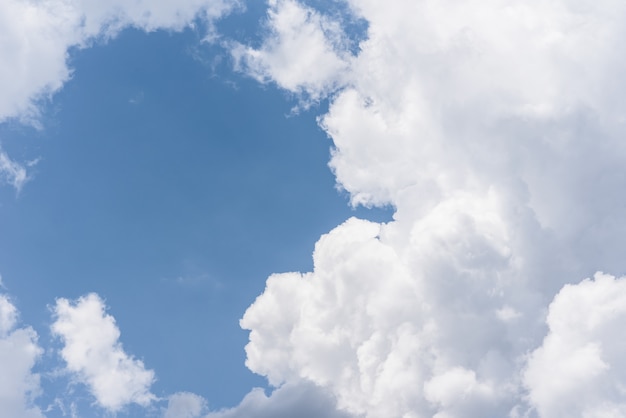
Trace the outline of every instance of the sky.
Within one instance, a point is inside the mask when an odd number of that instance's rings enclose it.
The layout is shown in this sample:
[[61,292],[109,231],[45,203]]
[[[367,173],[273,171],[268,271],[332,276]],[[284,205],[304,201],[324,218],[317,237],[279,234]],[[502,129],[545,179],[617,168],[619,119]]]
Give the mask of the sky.
[[624,99],[626,60],[619,52],[626,36],[626,5],[612,0],[487,0],[480,3],[460,0],[274,0],[251,2],[240,0],[8,0],[0,3],[0,418],[83,417],[258,418],[485,418],[626,417],[626,366],[622,334],[626,313],[626,194],[626,103]]

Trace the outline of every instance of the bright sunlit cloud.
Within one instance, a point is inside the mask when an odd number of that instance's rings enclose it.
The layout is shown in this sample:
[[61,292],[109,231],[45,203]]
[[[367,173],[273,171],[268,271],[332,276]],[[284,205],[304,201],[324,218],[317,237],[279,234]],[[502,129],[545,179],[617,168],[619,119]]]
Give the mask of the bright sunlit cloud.
[[54,310],[55,321],[51,326],[52,333],[61,338],[63,343],[60,353],[66,364],[67,371],[79,382],[85,384],[100,406],[112,412],[116,412],[129,403],[135,403],[146,406],[156,399],[150,391],[150,387],[154,381],[154,372],[145,368],[143,362],[127,354],[119,341],[120,333],[114,318],[106,313],[104,302],[95,294],[89,294],[72,303],[66,299],[57,300]]
[[[401,1],[389,2],[352,2],[354,13],[368,21],[368,36],[347,71],[334,79],[345,86],[331,100],[330,109],[319,121],[336,146],[330,163],[340,187],[350,193],[353,204],[395,206],[394,222],[378,225],[352,219],[321,239],[316,246],[314,272],[271,276],[264,294],[247,310],[241,325],[252,332],[247,349],[249,367],[275,384],[305,378],[332,390],[344,410],[369,417],[406,416],[466,417],[497,416],[583,416],[618,416],[623,396],[618,390],[623,374],[603,348],[607,342],[563,338],[576,330],[576,321],[561,323],[562,331],[553,330],[556,316],[569,317],[577,307],[562,302],[570,292],[566,286],[551,306],[548,322],[551,333],[527,365],[525,355],[543,343],[546,307],[565,283],[576,283],[599,269],[623,271],[624,195],[617,192],[626,186],[620,163],[625,158],[622,136],[625,109],[619,97],[624,61],[616,52],[623,36],[624,7],[614,2],[515,2]],[[282,81],[293,63],[274,68],[277,56],[262,49],[256,54],[267,62],[264,77],[294,92],[310,84],[306,75],[286,86]],[[597,392],[584,389],[593,376],[604,376],[607,369],[615,372]],[[294,39],[275,29],[264,44],[277,46]],[[578,285],[591,288],[606,286],[604,279]],[[294,4],[277,3],[276,15]],[[569,388],[573,379],[584,385]],[[590,310],[603,303],[593,299]]]

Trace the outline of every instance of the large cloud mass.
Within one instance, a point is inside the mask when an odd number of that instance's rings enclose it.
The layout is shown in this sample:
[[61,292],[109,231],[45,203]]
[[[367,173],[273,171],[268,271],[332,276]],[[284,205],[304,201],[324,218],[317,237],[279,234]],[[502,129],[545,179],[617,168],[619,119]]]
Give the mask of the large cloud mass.
[[[621,364],[620,325],[623,283],[603,276],[571,286],[598,270],[621,272],[626,271],[624,206],[626,148],[623,141],[626,106],[623,97],[625,58],[617,52],[625,39],[626,5],[613,1],[442,1],[349,1],[354,14],[368,22],[367,37],[354,55],[328,37],[314,49],[323,63],[344,62],[319,88],[320,95],[334,82],[344,86],[331,97],[330,110],[319,121],[336,145],[330,162],[339,186],[350,193],[353,204],[394,206],[394,221],[382,225],[353,218],[323,237],[316,246],[313,273],[270,276],[265,291],[246,312],[241,325],[251,331],[247,350],[249,367],[276,385],[304,378],[332,390],[343,410],[370,417],[592,416],[623,416],[625,371]],[[296,8],[313,17],[309,7],[285,0],[273,2],[269,23],[276,26],[262,47],[248,52],[251,74],[292,91],[311,93],[311,77],[295,63],[284,59],[284,47],[296,39],[280,28],[277,17]],[[328,16],[308,20],[309,42],[325,35]],[[608,303],[615,311],[601,308]]]

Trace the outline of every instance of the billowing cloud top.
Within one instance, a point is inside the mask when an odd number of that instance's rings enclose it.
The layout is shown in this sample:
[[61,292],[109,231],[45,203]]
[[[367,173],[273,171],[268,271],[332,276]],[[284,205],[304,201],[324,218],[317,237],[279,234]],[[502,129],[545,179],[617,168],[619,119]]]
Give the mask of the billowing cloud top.
[[350,193],[353,204],[395,206],[394,221],[381,225],[353,218],[323,237],[315,247],[315,271],[303,275],[293,273],[270,276],[266,290],[246,312],[241,325],[251,331],[247,366],[278,384],[305,379],[332,390],[344,410],[367,417],[624,416],[626,371],[618,358],[623,280],[604,275],[576,284],[598,270],[622,272],[626,267],[622,253],[626,224],[623,219],[626,151],[622,140],[626,110],[622,95],[624,58],[617,52],[624,38],[625,5],[611,1],[489,1],[485,2],[433,1],[349,2],[354,14],[368,22],[367,37],[353,54],[327,36],[325,17],[315,17],[308,7],[286,0],[274,2],[269,22],[276,27],[261,49],[248,52],[252,75],[297,93],[310,90],[316,79],[282,57],[295,38],[285,32],[276,17],[300,7],[307,19],[308,42],[319,38],[316,48],[307,48],[326,71],[317,91],[322,96],[334,84],[330,110],[319,121],[336,145],[330,163],[340,187]]

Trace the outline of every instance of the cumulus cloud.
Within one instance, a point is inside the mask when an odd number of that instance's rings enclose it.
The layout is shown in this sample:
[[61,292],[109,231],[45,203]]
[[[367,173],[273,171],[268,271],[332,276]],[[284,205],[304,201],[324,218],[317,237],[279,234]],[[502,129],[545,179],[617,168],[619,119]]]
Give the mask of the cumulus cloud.
[[311,8],[292,0],[271,0],[269,4],[267,27],[271,34],[259,50],[236,43],[232,49],[232,52],[237,68],[249,74],[261,82],[273,81],[282,88],[301,95],[305,95],[304,99],[317,100],[333,91],[340,84],[342,75],[349,66],[349,58],[344,34],[339,24]]
[[157,398],[150,392],[150,387],[155,380],[153,371],[145,368],[143,362],[126,353],[119,341],[120,333],[114,318],[106,313],[104,301],[97,294],[89,294],[73,302],[62,298],[57,300],[54,310],[55,320],[51,327],[53,334],[61,338],[63,347],[60,353],[66,364],[66,370],[77,381],[85,385],[94,397],[98,405],[112,412],[117,412],[131,402],[145,407]]
[[524,377],[532,401],[542,416],[551,417],[563,416],[600,417],[617,417],[626,415],[626,365],[622,335],[618,331],[626,319],[626,279],[599,273],[592,278],[575,285],[566,285],[558,294],[550,305],[547,321],[549,331],[541,346],[532,353]]
[[[622,281],[603,276],[576,284],[598,270],[625,272],[626,223],[623,219],[626,151],[623,140],[626,105],[621,94],[626,60],[619,51],[625,35],[626,5],[612,1],[525,1],[391,0],[348,1],[353,13],[368,22],[367,34],[355,55],[343,55],[317,23],[316,35],[300,41],[293,31],[281,31],[275,17],[296,9],[308,16],[323,15],[291,1],[271,2],[270,31],[261,48],[245,50],[253,63],[247,67],[252,76],[292,91],[323,97],[334,87],[329,110],[318,122],[335,143],[330,164],[339,186],[350,194],[353,205],[392,205],[395,209],[394,220],[384,225],[352,218],[320,239],[314,253],[314,270],[310,272],[271,275],[264,292],[248,309],[240,324],[251,333],[246,349],[248,367],[278,385],[305,379],[331,391],[343,411],[368,417],[601,416],[624,415],[618,336],[621,307],[606,311],[602,305],[619,306]],[[346,64],[316,85],[300,67],[308,62],[298,54],[284,54],[282,44],[290,50],[330,51]]]
[[39,375],[33,372],[33,367],[43,352],[37,342],[38,337],[34,330],[29,327],[17,328],[17,309],[5,295],[0,294],[0,371],[0,418],[44,418],[41,410],[32,403],[40,392]]
[[53,0],[44,2],[31,0],[5,0],[0,5],[0,53],[0,122],[12,117],[16,117],[36,123],[39,101],[48,98],[62,87],[71,76],[67,61],[69,47],[84,47],[94,39],[113,36],[126,27],[134,27],[149,31],[160,29],[179,30],[192,24],[197,17],[209,22],[223,15],[239,4],[238,0],[189,0],[179,1],[163,0],[157,1],[135,0],[127,1],[119,0],[102,2],[95,0]]
[[[317,243],[314,255],[314,272],[303,275],[294,273],[271,276],[265,291],[248,310],[241,322],[243,327],[251,330],[250,342],[246,348],[248,368],[267,377],[275,385],[303,378],[332,389],[341,407],[353,414],[371,417],[402,416],[410,413],[416,416],[434,416],[438,408],[456,411],[474,410],[485,414],[502,399],[512,395],[500,389],[510,384],[509,377],[502,369],[515,367],[507,356],[507,345],[516,343],[507,339],[505,324],[495,315],[503,298],[497,294],[494,272],[481,270],[473,265],[476,257],[466,253],[476,244],[476,256],[491,257],[496,267],[505,257],[473,231],[466,231],[461,237],[453,232],[476,220],[462,216],[462,222],[429,226],[430,232],[424,227],[417,238],[432,235],[441,242],[439,248],[429,248],[431,254],[418,254],[414,250],[402,255],[386,242],[395,232],[387,226],[353,218],[326,235]],[[451,265],[457,264],[466,271],[457,278]],[[507,402],[503,401],[504,405],[496,409],[505,414]],[[432,278],[439,283],[428,283]]]

